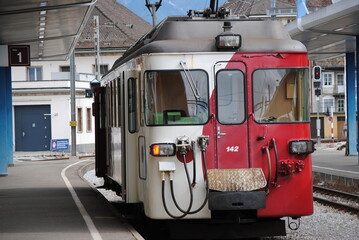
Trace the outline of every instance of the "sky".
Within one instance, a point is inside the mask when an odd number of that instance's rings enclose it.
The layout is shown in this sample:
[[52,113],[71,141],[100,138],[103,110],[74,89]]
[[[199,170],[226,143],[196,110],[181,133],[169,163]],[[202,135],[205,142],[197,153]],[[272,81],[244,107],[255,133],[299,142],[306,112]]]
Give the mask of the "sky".
[[[162,3],[156,14],[157,16],[157,24],[162,20],[168,16],[187,15],[187,10],[202,10],[210,6],[210,0],[162,0]],[[145,5],[147,0],[116,0],[144,19],[150,23],[152,23],[152,17],[148,9]],[[219,7],[226,2],[226,0],[219,0]],[[154,3],[159,2],[159,0],[149,0],[150,4]]]

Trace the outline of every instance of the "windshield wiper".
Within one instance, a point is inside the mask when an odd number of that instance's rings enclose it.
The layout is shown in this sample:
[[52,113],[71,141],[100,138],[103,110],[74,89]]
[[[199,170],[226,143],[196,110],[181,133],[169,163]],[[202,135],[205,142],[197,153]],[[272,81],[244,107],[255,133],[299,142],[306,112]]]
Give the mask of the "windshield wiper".
[[262,118],[261,117],[260,122],[272,122],[276,121],[277,118],[273,116],[269,116],[269,117]]
[[201,98],[198,88],[195,86],[194,81],[190,72],[187,66],[186,67],[186,62],[180,61],[180,64],[182,67],[187,80],[194,95],[197,101],[198,100]]

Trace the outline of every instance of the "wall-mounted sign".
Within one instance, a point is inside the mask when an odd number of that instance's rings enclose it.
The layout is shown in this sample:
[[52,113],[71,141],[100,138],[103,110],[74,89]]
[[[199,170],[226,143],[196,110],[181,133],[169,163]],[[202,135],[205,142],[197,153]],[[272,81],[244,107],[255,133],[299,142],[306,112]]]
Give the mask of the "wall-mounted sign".
[[8,45],[8,50],[9,66],[30,66],[30,46],[28,45]]
[[70,121],[69,124],[71,127],[76,127],[77,125],[77,121]]
[[69,139],[52,139],[51,142],[51,149],[52,151],[67,150],[69,149]]

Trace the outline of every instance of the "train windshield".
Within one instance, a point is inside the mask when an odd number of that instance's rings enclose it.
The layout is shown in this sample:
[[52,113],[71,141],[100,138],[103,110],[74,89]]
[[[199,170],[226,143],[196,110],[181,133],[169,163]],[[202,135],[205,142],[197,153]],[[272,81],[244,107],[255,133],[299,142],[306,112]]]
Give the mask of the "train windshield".
[[272,123],[279,122],[283,123],[288,122],[309,122],[308,90],[308,70],[295,68],[291,69],[285,68],[287,69],[262,69],[256,70],[253,74],[253,105],[255,118],[256,122],[263,123]]
[[208,77],[205,71],[197,70],[170,70],[168,71],[154,71],[146,72],[145,76],[146,80],[145,89],[145,105],[146,125],[170,125],[203,124],[207,122],[209,117],[208,102]]

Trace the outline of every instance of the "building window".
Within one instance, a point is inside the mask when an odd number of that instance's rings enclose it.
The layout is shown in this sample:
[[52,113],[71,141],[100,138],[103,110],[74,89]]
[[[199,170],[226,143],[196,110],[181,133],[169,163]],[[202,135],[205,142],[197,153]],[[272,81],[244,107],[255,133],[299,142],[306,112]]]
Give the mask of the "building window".
[[108,72],[108,65],[100,65],[100,74],[102,75]]
[[42,77],[42,67],[29,67],[27,68],[28,72],[28,80],[31,81],[36,81],[44,79]]
[[82,108],[77,108],[77,131],[79,132],[83,132],[83,121]]
[[[108,65],[100,65],[100,75],[104,75],[107,71],[108,73]],[[93,67],[93,73],[96,74],[96,69],[94,64]]]
[[337,102],[337,111],[340,112],[344,112],[344,99],[340,98],[342,99],[338,99]]
[[339,86],[344,85],[344,74],[342,73],[338,73],[337,76],[337,85]]
[[330,113],[332,107],[334,107],[334,98],[323,98],[323,105],[322,112],[328,112]]
[[70,72],[70,66],[60,66],[60,72]]
[[92,132],[92,110],[91,108],[87,108],[86,111],[86,115],[87,129],[86,127],[87,132]]
[[332,87],[333,85],[333,73],[323,73],[323,86],[326,87]]

